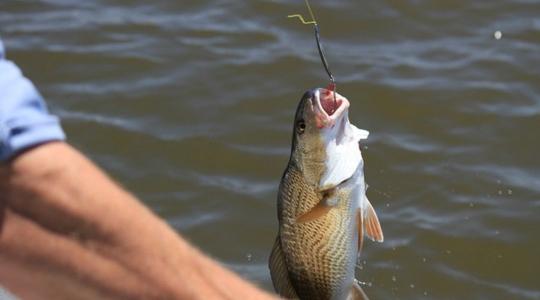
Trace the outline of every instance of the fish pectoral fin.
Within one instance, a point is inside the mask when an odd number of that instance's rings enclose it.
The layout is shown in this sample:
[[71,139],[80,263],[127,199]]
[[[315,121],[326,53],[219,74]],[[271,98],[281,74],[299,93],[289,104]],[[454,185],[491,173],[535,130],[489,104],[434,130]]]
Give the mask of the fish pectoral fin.
[[297,223],[303,223],[312,221],[322,217],[326,215],[338,202],[329,200],[336,200],[331,198],[335,193],[335,188],[331,188],[321,192],[322,194],[322,198],[320,202],[307,212],[297,217],[296,220]]
[[369,299],[363,290],[357,282],[355,281],[347,298],[347,300],[369,300]]
[[325,201],[321,201],[314,207],[309,211],[308,212],[297,217],[296,220],[297,223],[302,223],[309,222],[315,220],[324,216],[331,210],[333,206],[328,205]]
[[378,218],[376,213],[373,207],[366,197],[367,206],[366,207],[365,218],[363,218],[364,227],[366,236],[372,240],[379,242],[383,242],[384,240],[383,232]]
[[361,211],[362,210],[358,209],[357,217],[358,235],[358,250],[357,252],[359,257],[362,247],[363,247],[364,229],[363,231],[364,224],[363,215],[362,217]]

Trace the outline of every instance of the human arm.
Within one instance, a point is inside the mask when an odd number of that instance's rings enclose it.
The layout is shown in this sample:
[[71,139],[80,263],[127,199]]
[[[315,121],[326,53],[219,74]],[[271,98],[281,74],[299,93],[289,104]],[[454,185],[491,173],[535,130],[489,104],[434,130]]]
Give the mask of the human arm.
[[45,144],[25,152],[9,164],[0,169],[0,202],[4,207],[0,211],[0,277],[0,283],[24,299],[81,299],[84,294],[91,298],[100,297],[142,299],[272,299],[269,295],[262,292],[206,257],[179,237],[171,228],[153,214],[131,195],[123,190],[76,150],[61,141]]
[[48,114],[39,94],[14,65],[2,59],[0,42],[0,159],[4,161],[0,166],[0,283],[23,299],[272,299],[268,295],[221,266],[191,246],[133,196],[121,188],[102,171],[75,149],[62,141],[63,134],[56,119]]

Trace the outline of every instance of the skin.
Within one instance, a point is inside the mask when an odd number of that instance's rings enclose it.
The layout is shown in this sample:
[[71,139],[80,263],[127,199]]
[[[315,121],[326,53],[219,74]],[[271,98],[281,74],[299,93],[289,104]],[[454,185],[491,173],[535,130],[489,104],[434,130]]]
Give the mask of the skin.
[[52,142],[28,150],[0,168],[0,283],[22,299],[275,299],[221,266],[191,246],[133,196],[124,190],[74,148],[62,142]]

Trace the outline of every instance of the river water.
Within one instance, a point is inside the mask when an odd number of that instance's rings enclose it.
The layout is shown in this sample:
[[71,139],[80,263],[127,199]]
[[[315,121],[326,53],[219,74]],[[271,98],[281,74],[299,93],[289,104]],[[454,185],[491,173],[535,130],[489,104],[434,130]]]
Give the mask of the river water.
[[[199,248],[265,289],[272,289],[266,262],[277,230],[276,196],[279,180],[288,160],[293,113],[305,89],[328,84],[315,47],[312,28],[285,17],[293,13],[307,14],[303,1],[164,1],[137,1],[1,0],[0,5],[0,34],[8,54],[39,87],[53,112],[61,117],[70,142],[83,151]],[[329,61],[341,93],[351,100],[350,120],[372,134],[362,145],[369,198],[378,212],[386,238],[383,244],[365,242],[357,276],[372,299],[540,299],[540,50],[540,2],[532,0],[478,1],[452,0],[312,1]]]

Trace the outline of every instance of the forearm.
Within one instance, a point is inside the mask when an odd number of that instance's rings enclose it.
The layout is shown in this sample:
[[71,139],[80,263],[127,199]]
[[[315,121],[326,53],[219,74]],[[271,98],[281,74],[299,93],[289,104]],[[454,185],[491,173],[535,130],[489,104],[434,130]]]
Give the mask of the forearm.
[[[64,143],[49,143],[26,152],[0,171],[0,205],[4,205],[4,218],[0,217],[0,281],[16,293],[23,295],[34,283],[36,295],[42,295],[36,289],[44,289],[43,293],[56,292],[60,289],[65,298],[81,298],[81,290],[69,287],[81,286],[90,298],[101,297],[123,298],[212,299],[265,298],[270,297],[213,262],[183,241],[176,233],[129,194],[116,185],[84,157]],[[50,280],[50,284],[38,284],[43,279]]]

